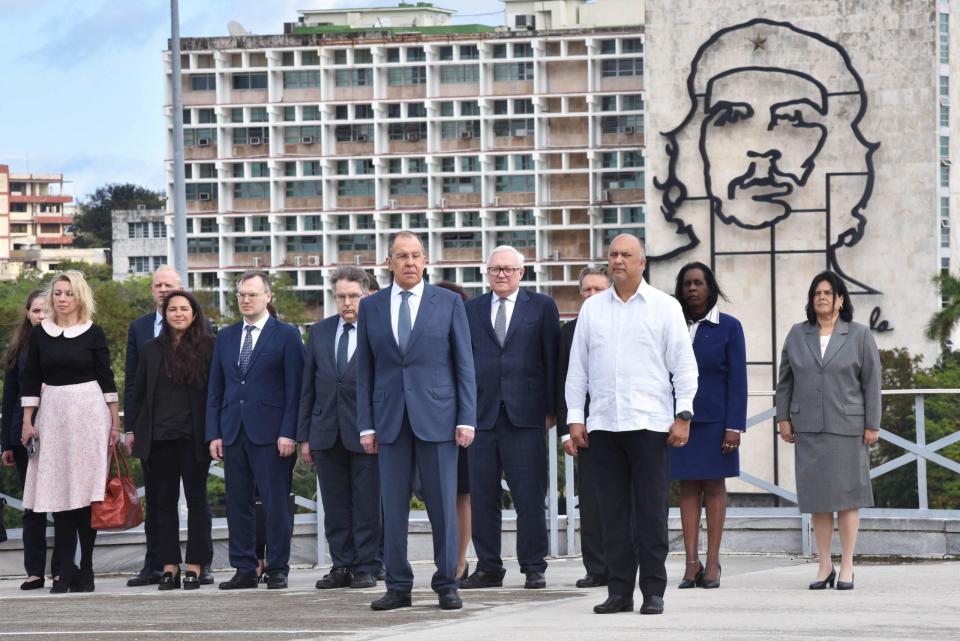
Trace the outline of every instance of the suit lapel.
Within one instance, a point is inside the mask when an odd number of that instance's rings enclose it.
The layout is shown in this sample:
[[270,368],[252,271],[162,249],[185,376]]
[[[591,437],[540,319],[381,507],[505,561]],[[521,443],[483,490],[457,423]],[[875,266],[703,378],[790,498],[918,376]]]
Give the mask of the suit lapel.
[[[260,333],[255,345],[247,366],[247,372],[251,371],[258,357],[265,349],[267,344],[275,334],[279,322],[272,317],[268,317],[267,321]],[[239,358],[239,349],[238,356]]]
[[336,371],[336,333],[339,326],[339,316],[334,316],[323,323],[320,328],[317,338],[320,344],[317,348],[317,353],[325,356],[330,366]]
[[384,295],[376,294],[371,302],[379,314],[379,318],[375,321],[372,317],[368,322],[380,322],[384,329],[388,342],[399,355],[399,347],[393,333],[391,314],[391,302],[393,294],[393,289],[392,285],[386,290]]
[[529,294],[522,288],[518,290],[517,299],[515,303],[513,312],[511,316],[504,342],[504,348],[518,330],[517,329],[522,322],[528,310],[529,304]]
[[423,296],[418,309],[416,317],[407,346],[407,352],[410,352],[418,338],[423,332],[425,326],[433,316],[432,309],[436,302],[436,297],[437,293],[434,287],[428,283],[424,283]]
[[822,367],[823,364],[821,355],[820,344],[819,328],[817,324],[811,326],[808,324],[806,328],[806,343],[811,352],[817,364]]
[[481,324],[490,337],[494,344],[500,347],[499,341],[494,330],[493,325],[491,320],[493,311],[493,307],[497,302],[492,292],[489,292],[483,295],[488,299],[477,306],[483,315],[480,320]]
[[217,340],[222,340],[226,342],[226,351],[224,352],[229,358],[235,372],[239,375],[240,336],[243,332],[243,321],[239,322],[222,330]]
[[823,360],[823,366],[826,367],[829,363],[840,350],[846,341],[849,328],[848,322],[837,319],[834,330],[829,342]]

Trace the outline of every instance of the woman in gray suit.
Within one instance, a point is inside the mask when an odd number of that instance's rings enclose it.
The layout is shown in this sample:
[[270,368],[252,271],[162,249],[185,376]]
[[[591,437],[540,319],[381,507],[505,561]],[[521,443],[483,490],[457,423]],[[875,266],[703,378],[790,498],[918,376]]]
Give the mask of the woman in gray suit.
[[[877,441],[881,414],[880,383],[881,370],[878,350],[868,327],[852,321],[853,306],[844,281],[832,271],[825,271],[815,277],[810,285],[806,310],[807,320],[793,326],[784,342],[776,394],[776,407],[778,426],[782,440],[795,444],[796,481],[799,509],[803,513],[810,513],[819,553],[818,579],[808,587],[814,591],[835,586],[839,590],[854,589],[853,554],[859,526],[859,508],[874,506],[869,474],[869,446]],[[832,564],[831,551],[834,512],[838,513],[841,549],[839,576]]]

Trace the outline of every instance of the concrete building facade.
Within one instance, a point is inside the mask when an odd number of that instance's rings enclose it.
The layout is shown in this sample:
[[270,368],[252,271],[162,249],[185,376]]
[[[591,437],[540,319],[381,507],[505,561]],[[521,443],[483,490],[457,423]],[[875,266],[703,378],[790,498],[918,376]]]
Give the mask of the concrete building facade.
[[112,251],[113,279],[122,280],[132,275],[144,275],[149,274],[160,266],[169,262],[167,258],[168,254],[167,228],[165,220],[166,211],[161,209],[153,210],[144,208],[132,210],[119,210],[111,212],[112,228]]

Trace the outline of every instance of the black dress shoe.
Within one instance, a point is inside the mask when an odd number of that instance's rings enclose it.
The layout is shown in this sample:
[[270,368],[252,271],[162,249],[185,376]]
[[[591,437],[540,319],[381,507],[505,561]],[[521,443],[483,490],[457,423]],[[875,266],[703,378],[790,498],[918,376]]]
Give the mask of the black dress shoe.
[[151,570],[145,568],[128,580],[126,585],[129,587],[140,587],[153,584],[158,584],[162,577],[162,572]]
[[546,587],[546,583],[544,575],[542,572],[527,572],[524,587],[526,589],[542,589]]
[[640,614],[647,615],[658,615],[663,613],[664,607],[664,602],[661,596],[652,595],[644,597],[643,602],[640,608]]
[[634,606],[633,600],[627,597],[616,595],[611,595],[602,603],[594,606],[594,612],[598,614],[608,614],[632,611]]
[[444,610],[454,610],[462,608],[462,601],[455,588],[449,588],[441,590],[438,594],[439,607]]
[[245,573],[238,570],[232,578],[227,581],[220,583],[218,587],[222,590],[251,589],[257,588],[259,582],[255,573]]
[[403,607],[412,607],[411,593],[407,592],[401,592],[396,590],[388,589],[385,595],[371,603],[371,609],[377,611],[385,611],[397,609]]
[[386,577],[385,568],[381,568],[376,572],[375,577],[378,581],[384,581]]
[[171,572],[164,572],[158,585],[158,591],[168,591],[181,588],[181,574],[179,569],[175,575]]
[[182,582],[182,590],[194,590],[198,589],[202,583],[197,574],[192,571],[187,571]]
[[285,573],[278,571],[270,574],[267,584],[268,589],[286,589],[288,586],[288,579]]
[[461,582],[461,589],[475,589],[495,587],[502,587],[503,583],[503,574],[495,574],[477,569],[473,574]]
[[214,576],[208,566],[203,566],[199,575],[197,578],[200,585],[212,585],[215,581]]
[[24,581],[20,586],[20,590],[27,591],[32,590],[39,589],[44,587],[45,580],[42,576],[41,578],[30,580]]
[[349,584],[349,588],[354,589],[372,588],[376,586],[377,582],[373,575],[365,572],[359,572],[354,574]]
[[332,568],[331,571],[315,583],[316,589],[331,589],[351,587],[351,583],[353,579],[353,574],[348,568],[342,567]]
[[589,588],[606,586],[608,583],[608,577],[600,576],[589,573],[587,573],[584,577],[576,581],[576,588]]

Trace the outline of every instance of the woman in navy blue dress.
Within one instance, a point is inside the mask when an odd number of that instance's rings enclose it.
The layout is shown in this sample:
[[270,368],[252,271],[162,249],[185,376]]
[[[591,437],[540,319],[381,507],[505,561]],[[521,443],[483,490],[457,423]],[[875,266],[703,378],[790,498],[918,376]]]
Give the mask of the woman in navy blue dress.
[[[742,326],[736,318],[719,312],[716,306],[720,297],[726,298],[719,287],[711,268],[696,261],[684,266],[677,276],[675,295],[680,302],[689,326],[699,373],[689,441],[684,448],[671,448],[671,478],[680,482],[680,507],[686,557],[686,569],[679,588],[718,588],[720,579],[719,552],[726,511],[726,493],[725,478],[740,476],[738,451],[741,433],[745,430],[747,402],[747,385],[745,344]],[[702,505],[706,508],[707,528],[707,557],[705,567],[698,557],[698,538]]]

